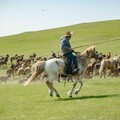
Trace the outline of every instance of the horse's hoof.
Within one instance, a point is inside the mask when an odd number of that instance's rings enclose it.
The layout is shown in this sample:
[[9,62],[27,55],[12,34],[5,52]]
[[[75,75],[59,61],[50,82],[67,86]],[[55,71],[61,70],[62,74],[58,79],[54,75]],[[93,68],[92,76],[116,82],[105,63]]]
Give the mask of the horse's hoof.
[[72,93],[71,95],[68,91],[67,95],[70,97],[72,97]]
[[55,96],[60,97],[60,95],[58,94]]
[[59,93],[54,94],[57,96],[55,97],[60,97]]
[[75,91],[76,96],[78,93],[78,91]]
[[72,98],[72,95],[69,95],[70,98]]
[[51,97],[53,97],[53,94],[50,94]]
[[53,96],[53,91],[50,90],[49,93],[52,98]]

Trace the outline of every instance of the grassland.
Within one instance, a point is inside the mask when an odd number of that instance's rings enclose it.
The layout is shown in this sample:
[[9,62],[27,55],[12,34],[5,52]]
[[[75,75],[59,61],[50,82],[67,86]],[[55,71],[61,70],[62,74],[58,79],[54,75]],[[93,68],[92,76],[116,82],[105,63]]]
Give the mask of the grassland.
[[[69,98],[66,94],[73,84],[70,82],[67,83],[66,87],[64,87],[63,82],[59,83],[55,81],[55,85],[59,92],[61,96],[58,100],[55,96],[51,98],[48,93],[48,89],[44,82],[38,83],[32,83],[25,87],[16,81],[11,79],[7,84],[0,84],[0,120],[74,120],[119,120],[120,116],[120,78],[94,79],[92,80],[84,80],[84,85],[81,91],[78,96],[73,95],[73,98]],[[9,36],[5,37],[0,37],[0,55],[6,56],[4,55],[8,54],[11,56],[24,54],[26,57],[34,52],[37,53],[37,56],[43,56],[41,55],[49,56],[52,50],[56,52],[59,51],[60,38],[65,32],[69,30],[74,32],[71,41],[72,47],[94,43],[114,39],[120,39],[120,20],[115,20],[113,21],[107,21],[91,23],[86,23],[65,27],[48,30],[32,32],[28,32],[16,35]],[[120,40],[116,41],[112,41],[96,45],[96,49],[100,52],[106,53],[111,51],[112,56],[117,55],[115,54],[120,54]],[[7,68],[0,68],[0,76],[5,74]],[[82,48],[75,49],[75,51],[83,51],[88,47],[80,47]]]
[[74,120],[119,120],[120,116],[120,83],[120,79],[116,78],[112,78],[102,79],[98,79],[88,80],[84,80],[84,84],[83,88],[77,96],[73,94],[73,98],[68,98],[67,94],[66,94],[73,84],[69,81],[64,88],[64,82],[59,83],[55,81],[55,85],[59,92],[61,96],[61,98],[57,98],[56,96],[50,97],[49,95],[47,86],[43,82],[39,83],[32,83],[29,85],[25,87],[19,84],[12,84],[10,85],[9,83],[0,85],[0,120]]
[[[34,52],[37,53],[38,56],[40,56],[48,54],[50,55],[52,50],[56,52],[59,51],[60,37],[65,34],[65,32],[69,30],[74,32],[74,33],[71,40],[72,47],[75,47],[81,45],[90,44],[95,42],[99,42],[107,40],[112,39],[120,38],[120,20],[113,20],[109,21],[108,21],[89,23],[77,24],[75,25],[64,27],[53,29],[41,31],[32,32],[28,32],[16,35],[14,35],[6,37],[0,37],[0,55],[6,55],[7,53],[11,55],[10,56],[17,54],[24,54],[26,57]],[[109,42],[102,44],[100,44],[96,45],[96,49],[101,52],[105,53],[110,52],[113,54],[111,55],[119,54],[120,48],[120,39],[119,41]],[[76,49],[76,51],[81,51],[81,52],[87,48],[85,47],[81,48]]]

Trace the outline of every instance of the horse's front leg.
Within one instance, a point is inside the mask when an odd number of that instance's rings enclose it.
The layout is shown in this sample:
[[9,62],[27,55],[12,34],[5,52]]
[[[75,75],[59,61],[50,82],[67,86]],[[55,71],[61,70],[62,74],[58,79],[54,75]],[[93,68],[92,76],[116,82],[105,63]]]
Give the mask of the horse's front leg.
[[106,70],[104,70],[103,74],[104,72],[104,78],[106,78]]
[[80,91],[83,85],[82,76],[80,76],[79,81],[80,85],[75,91],[76,96]]
[[72,97],[72,92],[73,94],[74,89],[76,86],[78,82],[79,81],[75,80],[73,81],[73,85],[72,89],[66,94],[70,97]]
[[79,81],[80,85],[78,88],[77,90],[76,88],[75,94],[77,95],[80,91],[83,85],[83,81],[81,80]]

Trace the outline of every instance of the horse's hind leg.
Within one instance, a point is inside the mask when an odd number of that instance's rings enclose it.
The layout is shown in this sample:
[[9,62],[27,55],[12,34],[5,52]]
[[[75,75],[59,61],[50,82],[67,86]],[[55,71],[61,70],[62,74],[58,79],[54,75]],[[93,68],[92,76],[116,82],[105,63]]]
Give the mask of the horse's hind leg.
[[59,97],[60,97],[60,96],[57,90],[54,88],[53,83],[50,83],[52,88],[53,88],[53,92],[54,91],[56,96]]
[[51,97],[53,96],[53,91],[54,91],[56,96],[59,97],[60,97],[60,96],[56,89],[54,88],[53,83],[51,83],[48,81],[46,81],[46,83],[49,88],[49,92]]
[[49,89],[49,93],[52,98],[53,95],[53,89],[50,84],[49,81],[46,81],[46,85],[47,85]]

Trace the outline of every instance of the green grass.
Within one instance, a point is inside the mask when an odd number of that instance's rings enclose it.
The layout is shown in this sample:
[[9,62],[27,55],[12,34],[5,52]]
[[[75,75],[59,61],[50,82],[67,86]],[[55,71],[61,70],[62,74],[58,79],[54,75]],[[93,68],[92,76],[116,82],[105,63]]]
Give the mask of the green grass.
[[[60,37],[65,34],[65,32],[69,30],[74,32],[74,33],[71,40],[72,47],[75,47],[81,45],[90,44],[95,42],[99,42],[111,39],[120,38],[120,20],[110,20],[112,21],[107,21],[88,23],[78,24],[70,26],[53,29],[41,31],[32,32],[28,32],[16,35],[14,35],[6,37],[0,37],[0,46],[1,44],[0,51],[0,55],[6,55],[7,53],[11,55],[11,56],[16,54],[24,54],[26,57],[34,52],[37,53],[38,56],[49,54],[50,57],[51,51],[55,51],[55,52],[59,51]],[[113,54],[111,55],[119,54],[120,49],[119,44],[120,46],[120,40],[118,41],[110,42],[102,44],[96,45],[96,49],[101,52],[106,53],[106,52],[110,52]],[[75,50],[77,51],[81,51],[81,52],[87,48],[88,47],[82,47],[84,48],[79,48]]]
[[[65,32],[69,30],[74,32],[74,33],[70,42],[71,42],[72,47],[75,47],[83,45],[90,44],[97,42],[100,42],[113,39],[120,38],[120,20],[110,20],[112,21],[107,21],[88,23],[78,24],[70,26],[53,29],[40,31],[32,32],[28,32],[20,34],[4,37],[0,37],[0,57],[1,55],[6,56],[4,55],[9,54],[11,56],[15,56],[15,54],[21,55],[24,54],[25,58],[26,58],[33,53],[36,53],[39,58],[39,56],[50,57],[52,51],[58,52],[59,51],[60,37],[65,34]],[[112,41],[96,45],[96,50],[105,54],[109,52],[111,52],[112,57],[116,55],[116,54],[120,54],[120,40],[116,41]],[[75,49],[75,51],[82,52],[88,47],[86,46],[84,47],[83,47]],[[0,75],[2,75],[6,74],[6,69],[4,69],[4,70],[0,68]],[[9,63],[10,65],[10,60]]]
[[55,81],[55,86],[59,92],[61,96],[61,98],[57,98],[56,96],[50,97],[49,95],[47,86],[43,82],[39,83],[32,83],[29,85],[25,87],[19,84],[12,84],[10,85],[9,83],[0,85],[0,120],[74,120],[106,120],[119,120],[120,116],[120,83],[120,79],[118,78],[112,78],[102,79],[98,78],[100,79],[86,80],[84,81],[84,85],[82,89],[78,95],[73,94],[73,98],[69,98],[66,93],[68,92],[72,85],[72,83],[68,82],[65,88],[63,82],[59,83]]
[[[61,96],[60,100],[54,96],[51,98],[48,93],[48,89],[45,83],[33,83],[25,87],[22,85],[18,84],[12,80],[6,84],[0,84],[0,120],[74,120],[119,120],[120,116],[120,78],[112,78],[102,79],[98,78],[100,79],[86,80],[84,81],[84,85],[81,91],[77,97],[73,93],[73,98],[68,98],[66,94],[72,86],[72,83],[67,83],[66,87],[64,87],[63,83],[59,83],[55,82],[55,85]],[[90,23],[86,23],[80,24],[59,28],[48,30],[32,32],[28,32],[16,35],[9,36],[5,37],[0,37],[0,56],[8,54],[11,56],[24,54],[26,57],[31,54],[35,52],[37,56],[41,56],[45,55],[45,57],[50,56],[52,50],[56,52],[59,51],[60,37],[65,34],[65,32],[69,30],[74,32],[71,41],[72,47],[94,43],[113,39],[120,38],[120,20],[107,21]],[[96,49],[100,52],[106,53],[111,52],[112,56],[117,55],[115,54],[120,54],[120,40],[117,41],[109,42],[96,45]],[[0,68],[0,76],[6,74],[6,68]],[[82,47],[74,50],[82,52],[88,47]],[[10,60],[9,63],[10,65]]]

